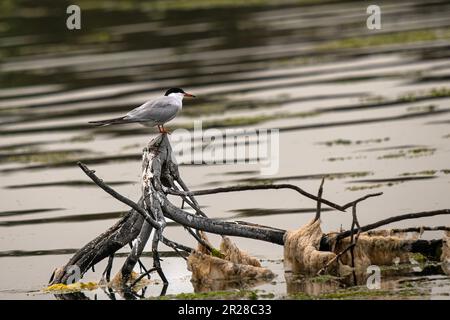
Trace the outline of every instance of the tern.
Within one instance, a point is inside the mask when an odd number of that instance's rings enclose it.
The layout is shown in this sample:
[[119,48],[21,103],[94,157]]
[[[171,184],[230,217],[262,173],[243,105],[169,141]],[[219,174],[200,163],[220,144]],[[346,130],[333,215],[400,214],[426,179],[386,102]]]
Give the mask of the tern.
[[178,113],[182,108],[182,102],[184,97],[195,97],[194,95],[187,93],[182,88],[171,88],[165,92],[164,96],[148,101],[127,113],[127,115],[117,118],[88,122],[91,124],[98,126],[102,126],[132,123],[138,123],[143,125],[152,127],[157,126],[160,133],[171,133],[164,128],[164,124],[175,118]]

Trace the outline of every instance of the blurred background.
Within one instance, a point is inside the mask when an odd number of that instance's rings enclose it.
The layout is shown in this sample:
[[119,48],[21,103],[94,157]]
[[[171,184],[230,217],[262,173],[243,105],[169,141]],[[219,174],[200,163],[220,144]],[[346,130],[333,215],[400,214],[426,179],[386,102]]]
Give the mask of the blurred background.
[[[280,129],[280,170],[275,176],[261,176],[258,165],[181,165],[181,175],[192,190],[245,183],[290,182],[315,194],[322,176],[327,176],[323,196],[341,205],[366,193],[382,191],[384,196],[361,203],[359,211],[361,225],[399,214],[449,208],[450,158],[450,3],[446,1],[341,1],[323,0],[271,1],[267,0],[167,1],[98,0],[61,1],[1,0],[0,8],[0,298],[50,298],[38,292],[47,282],[54,268],[63,265],[75,251],[110,226],[128,209],[92,184],[75,164],[80,159],[118,191],[136,201],[140,194],[140,161],[142,149],[157,131],[134,124],[93,129],[87,122],[121,115],[172,87],[181,87],[199,98],[185,101],[182,113],[166,127],[192,129],[194,120],[203,120],[203,129],[237,127]],[[199,198],[209,217],[249,221],[287,229],[297,228],[312,218],[316,204],[292,192],[279,190],[235,193]],[[263,289],[285,295],[281,247],[247,239],[235,239],[241,248],[262,259],[264,264],[279,274],[274,282]],[[180,258],[165,257],[163,265],[170,282],[168,293],[189,292],[193,290],[185,264]],[[350,216],[330,210],[322,214],[324,232],[349,227]],[[369,30],[366,25],[368,4],[377,4],[381,9],[381,30]],[[81,30],[68,30],[66,9],[71,3],[81,7]],[[436,217],[393,224],[397,227],[421,225],[449,225],[449,216]],[[168,238],[193,246],[194,242],[182,228],[171,224],[166,230]],[[86,280],[100,280],[101,264],[96,273],[87,273]],[[144,263],[151,264],[151,257],[146,257]]]

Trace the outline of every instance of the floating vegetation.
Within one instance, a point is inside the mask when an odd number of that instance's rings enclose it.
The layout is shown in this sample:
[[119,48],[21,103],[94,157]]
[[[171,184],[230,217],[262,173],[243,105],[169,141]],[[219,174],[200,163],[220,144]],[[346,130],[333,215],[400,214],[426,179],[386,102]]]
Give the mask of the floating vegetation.
[[424,147],[425,148],[417,148],[406,150],[401,150],[395,153],[391,153],[383,155],[377,158],[378,159],[385,159],[406,158],[412,158],[424,156],[428,156],[433,155],[436,150],[437,149]]
[[85,134],[79,135],[78,135],[69,139],[69,142],[86,142],[94,140],[95,136],[93,132]]
[[366,287],[361,286],[359,287],[353,287],[346,289],[337,290],[336,292],[327,293],[323,293],[318,295],[310,295],[302,292],[294,294],[288,297],[292,299],[306,300],[323,299],[327,300],[358,299],[362,299],[366,300],[376,298],[382,299],[383,298],[396,298],[398,299],[404,297],[404,298],[411,297],[420,296],[424,295],[418,290],[413,289],[409,287],[405,288],[401,288],[394,290],[389,290],[375,289],[371,290]]
[[419,155],[431,153],[434,153],[436,149],[432,148],[420,148],[416,149],[412,149],[407,151],[409,153],[415,155]]
[[426,175],[435,175],[437,172],[437,170],[423,170],[425,171],[413,172],[406,172],[399,175],[400,176],[409,176]]
[[341,179],[346,178],[350,178],[363,177],[373,174],[370,172],[353,172],[349,173],[341,173],[327,174],[323,176],[325,176],[327,180]]
[[321,144],[331,147],[329,146],[342,145],[357,145],[375,143],[380,143],[385,142],[390,140],[389,136],[384,138],[377,138],[362,140],[357,140],[353,141],[348,139],[339,139],[328,141],[318,143]]
[[408,106],[407,111],[414,112],[432,112],[438,109],[437,108],[435,105],[428,105],[426,106],[419,106],[409,107]]
[[331,162],[338,161],[350,160],[353,158],[351,157],[330,157],[332,158],[327,158],[326,160]]
[[361,156],[355,157],[347,156],[349,157],[331,157],[326,159],[326,161],[334,162],[335,161],[342,161],[356,159],[361,159],[366,158],[365,156]]
[[446,87],[440,87],[438,88],[434,88],[427,90],[423,90],[411,92],[408,92],[398,96],[397,101],[402,102],[413,102],[418,100],[422,100],[425,98],[437,98],[450,97],[450,88]]
[[321,143],[324,144],[328,146],[339,145],[351,145],[352,143],[352,141],[351,140],[341,139],[338,139],[334,140]]
[[359,98],[360,102],[365,103],[377,104],[382,103],[388,100],[387,99],[387,98],[380,95],[371,95],[363,97]]
[[42,290],[42,291],[48,293],[70,293],[84,291],[89,291],[94,290],[99,288],[99,285],[97,283],[93,282],[81,283],[83,282],[75,282],[77,283],[69,284],[60,284],[62,283],[50,285]]
[[450,88],[446,87],[441,87],[439,88],[433,88],[429,91],[431,96],[436,97],[449,97],[450,95]]
[[[273,299],[274,295],[270,293],[265,293],[260,290],[232,290],[228,291],[211,291],[207,292],[187,293],[182,293],[174,295],[169,295],[157,297],[156,299],[161,300],[174,300],[172,299],[181,300],[211,300],[234,299],[245,299],[254,300],[259,298],[268,299]],[[154,297],[150,299],[155,299]]]
[[400,183],[402,182],[389,182],[387,183],[380,183],[367,185],[363,185],[357,186],[347,187],[346,190],[353,191],[358,191],[362,190],[375,189],[383,187],[390,187]]
[[339,281],[341,278],[334,276],[330,274],[321,274],[323,275],[318,275],[311,278],[309,280],[314,283],[326,283],[332,281]]
[[360,180],[356,181],[351,181],[351,183],[369,183],[369,185],[361,185],[345,188],[351,191],[356,191],[368,189],[373,189],[383,187],[390,187],[403,182],[412,181],[434,179],[434,171],[422,171],[422,172],[402,174],[400,178],[373,179]]
[[441,171],[441,172],[447,175],[448,174],[450,174],[450,169],[444,169],[442,170]]
[[381,46],[396,45],[420,42],[429,41],[433,41],[450,38],[450,28],[444,28],[440,29],[395,32],[386,34],[377,34],[370,36],[347,38],[326,42],[317,46],[317,50],[322,51],[344,49],[352,49],[367,48]]

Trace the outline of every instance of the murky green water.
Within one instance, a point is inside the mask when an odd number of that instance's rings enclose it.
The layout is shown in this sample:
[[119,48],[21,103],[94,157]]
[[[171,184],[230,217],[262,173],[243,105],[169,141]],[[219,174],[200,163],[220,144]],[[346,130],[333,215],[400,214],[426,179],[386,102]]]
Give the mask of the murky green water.
[[[135,125],[100,128],[88,127],[87,121],[118,116],[171,87],[180,86],[199,97],[185,102],[183,112],[170,124],[170,128],[192,128],[194,120],[203,120],[203,128],[250,127],[280,129],[280,168],[275,176],[261,176],[258,165],[242,164],[181,166],[181,174],[192,189],[230,185],[245,182],[290,182],[314,193],[323,175],[328,175],[323,196],[343,204],[368,192],[383,191],[384,196],[364,202],[359,208],[360,222],[364,224],[402,213],[449,208],[450,166],[450,50],[450,4],[446,1],[378,2],[382,9],[382,30],[372,31],[366,29],[366,3],[357,1],[321,4],[317,1],[251,1],[245,5],[232,0],[207,3],[203,1],[77,1],[82,10],[82,30],[69,32],[65,26],[67,1],[7,1],[0,3],[0,297],[7,299],[21,298],[46,299],[53,296],[39,293],[55,267],[64,264],[75,251],[112,224],[127,208],[92,185],[75,164],[82,159],[120,193],[138,200],[141,149],[157,131]],[[278,190],[206,196],[199,199],[210,217],[236,219],[288,229],[296,228],[311,219],[316,204],[287,191]],[[241,247],[259,258],[279,275],[274,282],[255,287],[279,297],[292,293],[283,276],[281,247],[246,239],[235,239]],[[168,257],[162,262],[170,282],[168,295],[194,291],[184,263],[180,258]],[[327,231],[350,227],[351,217],[331,210],[323,212],[323,230]],[[419,282],[430,297],[448,297],[448,278],[435,278]],[[392,224],[396,227],[450,224],[448,215]],[[172,225],[166,229],[168,238],[194,246],[194,242],[182,228]],[[104,265],[100,264],[95,273],[89,271],[85,280],[99,280]],[[146,295],[159,295],[161,285],[147,289]],[[440,237],[440,232],[426,233],[425,238]],[[311,292],[300,286],[308,294],[324,291],[316,288]],[[402,298],[408,295],[395,294],[389,298]],[[99,290],[97,298],[108,298]]]

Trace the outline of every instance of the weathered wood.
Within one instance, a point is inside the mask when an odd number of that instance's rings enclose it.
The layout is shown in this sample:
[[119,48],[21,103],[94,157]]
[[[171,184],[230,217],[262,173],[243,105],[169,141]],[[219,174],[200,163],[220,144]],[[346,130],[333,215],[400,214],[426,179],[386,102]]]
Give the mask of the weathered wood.
[[138,235],[130,253],[124,263],[121,269],[122,278],[125,282],[128,281],[130,275],[138,261],[143,251],[153,229],[147,221],[144,221],[142,225],[141,229]]
[[[158,243],[162,242],[177,251],[181,250],[190,252],[192,249],[172,241],[164,237],[165,218],[169,218],[185,227],[217,234],[250,238],[283,245],[286,231],[282,229],[248,223],[223,221],[209,219],[201,209],[194,196],[237,191],[273,189],[291,189],[306,197],[343,212],[348,208],[368,198],[380,195],[381,193],[367,195],[344,205],[339,205],[323,198],[320,191],[317,197],[296,186],[290,184],[237,186],[195,191],[190,191],[180,176],[167,135],[163,134],[153,139],[144,151],[142,167],[142,196],[138,203],[124,197],[107,185],[82,163],[78,164],[82,169],[96,184],[115,198],[133,208],[112,227],[88,243],[75,254],[64,267],[57,269],[52,278],[51,284],[67,282],[69,277],[68,269],[73,266],[78,266],[81,276],[94,265],[105,258],[110,257],[119,249],[138,238],[135,242],[130,253],[121,269],[123,279],[127,279],[131,273],[143,251],[153,229],[152,249],[154,257],[154,268],[150,271],[158,271],[162,280],[166,280],[158,259]],[[438,214],[450,214],[450,209],[428,212],[403,215],[387,219],[359,228],[360,233],[389,223],[419,217],[432,216]],[[415,252],[424,252],[430,256],[443,241],[437,240],[432,242],[433,248],[427,247],[423,240],[412,241],[408,249]],[[172,204],[167,197],[168,194],[180,196],[183,200],[195,210],[196,214],[192,214]],[[329,251],[329,237],[324,234],[320,250]],[[344,231],[336,236],[342,238],[351,235],[352,231]],[[177,187],[176,182],[181,188]]]
[[[49,284],[62,283],[66,283],[70,274],[66,273],[69,267],[76,266],[79,268],[81,276],[94,265],[105,258],[113,254],[118,250],[135,239],[139,234],[144,220],[142,216],[132,209],[114,225],[91,241],[75,253],[73,257],[61,269],[54,273],[53,278]],[[137,203],[142,205],[142,199]]]

